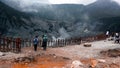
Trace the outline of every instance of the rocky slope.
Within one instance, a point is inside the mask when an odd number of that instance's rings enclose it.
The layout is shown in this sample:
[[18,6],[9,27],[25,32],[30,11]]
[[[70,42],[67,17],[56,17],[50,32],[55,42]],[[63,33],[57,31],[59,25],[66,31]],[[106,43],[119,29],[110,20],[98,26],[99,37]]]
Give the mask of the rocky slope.
[[[119,23],[120,20],[118,19],[120,15],[120,7],[117,3],[110,0],[99,0],[94,3],[90,4],[85,6],[85,5],[68,4],[64,4],[56,5],[58,4],[50,5],[42,5],[36,4],[38,5],[32,5],[27,7],[21,8],[14,3],[10,2],[8,2],[17,6],[12,6],[5,0],[0,0],[0,31],[2,35],[9,36],[20,37],[27,38],[31,38],[35,36],[36,35],[40,35],[40,36],[45,33],[47,33],[49,37],[54,37],[52,36],[59,37],[66,37],[64,38],[79,36],[94,35],[96,34],[105,32],[106,30],[110,30],[114,32],[118,31],[119,32],[120,30],[117,28],[120,26]],[[118,26],[115,28],[116,24]],[[104,30],[103,27],[106,27]],[[111,20],[113,21],[108,21]],[[112,11],[113,10],[115,11]]]

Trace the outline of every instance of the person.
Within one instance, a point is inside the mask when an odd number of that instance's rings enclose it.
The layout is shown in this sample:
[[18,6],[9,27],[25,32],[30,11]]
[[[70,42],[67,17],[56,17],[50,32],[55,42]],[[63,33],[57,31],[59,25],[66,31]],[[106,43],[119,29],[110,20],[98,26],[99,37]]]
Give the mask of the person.
[[110,37],[109,36],[109,31],[106,31],[106,38]]
[[38,36],[35,36],[34,40],[33,41],[34,47],[34,51],[37,51],[38,41]]
[[42,38],[43,40],[42,44],[43,50],[46,50],[47,46],[47,36],[45,35],[44,34]]
[[115,43],[119,43],[119,34],[117,33],[115,33]]

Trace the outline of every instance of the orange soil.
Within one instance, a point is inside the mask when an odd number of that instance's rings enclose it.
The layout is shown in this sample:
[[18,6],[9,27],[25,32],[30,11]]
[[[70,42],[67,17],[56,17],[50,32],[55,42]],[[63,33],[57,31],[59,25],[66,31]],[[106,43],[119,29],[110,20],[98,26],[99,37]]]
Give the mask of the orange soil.
[[14,64],[13,63],[12,68],[54,68],[55,67],[60,68],[64,67],[67,63],[67,61],[61,57],[45,56],[43,56],[38,58],[37,57],[37,62],[29,63],[31,64],[26,63],[24,64],[20,63]]

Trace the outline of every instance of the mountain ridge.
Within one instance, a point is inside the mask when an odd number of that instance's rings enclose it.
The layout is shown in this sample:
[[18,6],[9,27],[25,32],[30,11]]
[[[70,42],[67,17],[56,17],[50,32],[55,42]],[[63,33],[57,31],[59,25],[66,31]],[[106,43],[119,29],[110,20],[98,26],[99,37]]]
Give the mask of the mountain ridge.
[[[120,31],[119,29],[115,29],[113,30],[111,28],[116,26],[116,24],[114,26],[114,22],[113,21],[109,23],[108,23],[111,18],[118,23],[117,26],[119,23],[120,20],[117,20],[115,19],[120,17],[120,11],[119,13],[120,8],[119,5],[113,2],[109,2],[109,4],[104,6],[107,6],[105,7],[104,7],[100,5],[99,7],[99,2],[98,1],[96,2],[91,4],[87,6],[83,5],[68,4],[56,5],[48,6],[47,8],[43,7],[40,7],[40,9],[38,9],[38,12],[27,12],[19,11],[15,9],[8,6],[2,2],[0,2],[0,7],[0,9],[3,9],[7,11],[6,12],[5,14],[2,10],[0,12],[1,15],[0,16],[5,16],[7,20],[6,21],[6,25],[4,22],[0,21],[0,32],[4,34],[2,35],[19,37],[31,38],[35,35],[39,35],[42,36],[42,34],[47,33],[48,36],[51,37],[53,36],[58,37],[63,37],[63,35],[62,34],[68,34],[65,36],[69,36],[68,35],[71,37],[78,36],[95,35],[100,33],[104,33],[106,30],[110,30],[111,29],[112,31]],[[108,11],[113,9],[116,11],[110,12]],[[107,26],[109,26],[104,29],[102,28],[107,25]],[[110,5],[114,7],[108,8],[108,7]],[[104,21],[104,19],[107,20],[109,21]],[[60,31],[63,30],[63,33]],[[120,25],[116,27],[118,28]],[[1,8],[1,7],[5,7],[3,8]],[[98,6],[96,6],[97,4]],[[7,14],[9,15],[6,15]],[[5,28],[6,27],[8,28]]]

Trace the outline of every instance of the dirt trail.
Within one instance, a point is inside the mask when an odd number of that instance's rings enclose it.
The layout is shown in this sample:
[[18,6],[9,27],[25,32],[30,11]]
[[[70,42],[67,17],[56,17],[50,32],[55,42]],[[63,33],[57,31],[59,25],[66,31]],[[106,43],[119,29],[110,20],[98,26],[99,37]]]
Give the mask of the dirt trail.
[[[47,51],[43,51],[40,47],[38,47],[38,51],[36,52],[33,51],[33,47],[31,47],[23,48],[21,53],[20,54],[8,53],[3,53],[5,54],[4,56],[0,56],[0,68],[62,68],[62,67],[66,68],[70,68],[70,63],[71,65],[72,61],[76,60],[81,61],[84,65],[85,67],[83,68],[88,68],[92,60],[90,59],[95,59],[93,60],[98,61],[94,63],[97,64],[97,68],[120,68],[120,57],[108,57],[100,54],[101,51],[110,49],[119,48],[120,48],[120,44],[114,44],[113,41],[106,41],[102,40],[104,41],[97,41],[89,43],[92,44],[92,47],[84,47],[83,44],[79,45],[73,45],[64,47],[56,48],[48,48]],[[34,56],[36,60],[36,62],[28,63],[24,62],[26,63],[14,63],[14,60],[12,60],[20,57],[24,57],[25,56]],[[97,60],[103,60],[101,61],[97,62],[99,61]],[[103,62],[104,61],[106,62]]]
[[48,49],[48,52],[51,53],[61,56],[68,57],[72,59],[81,58],[93,58],[102,57],[100,55],[100,51],[105,50],[117,48],[120,48],[120,44],[114,44],[114,42],[112,41],[95,41],[97,42],[93,42],[89,43],[92,44],[92,47],[84,47],[83,44],[79,45],[68,46],[66,47],[56,48]]

